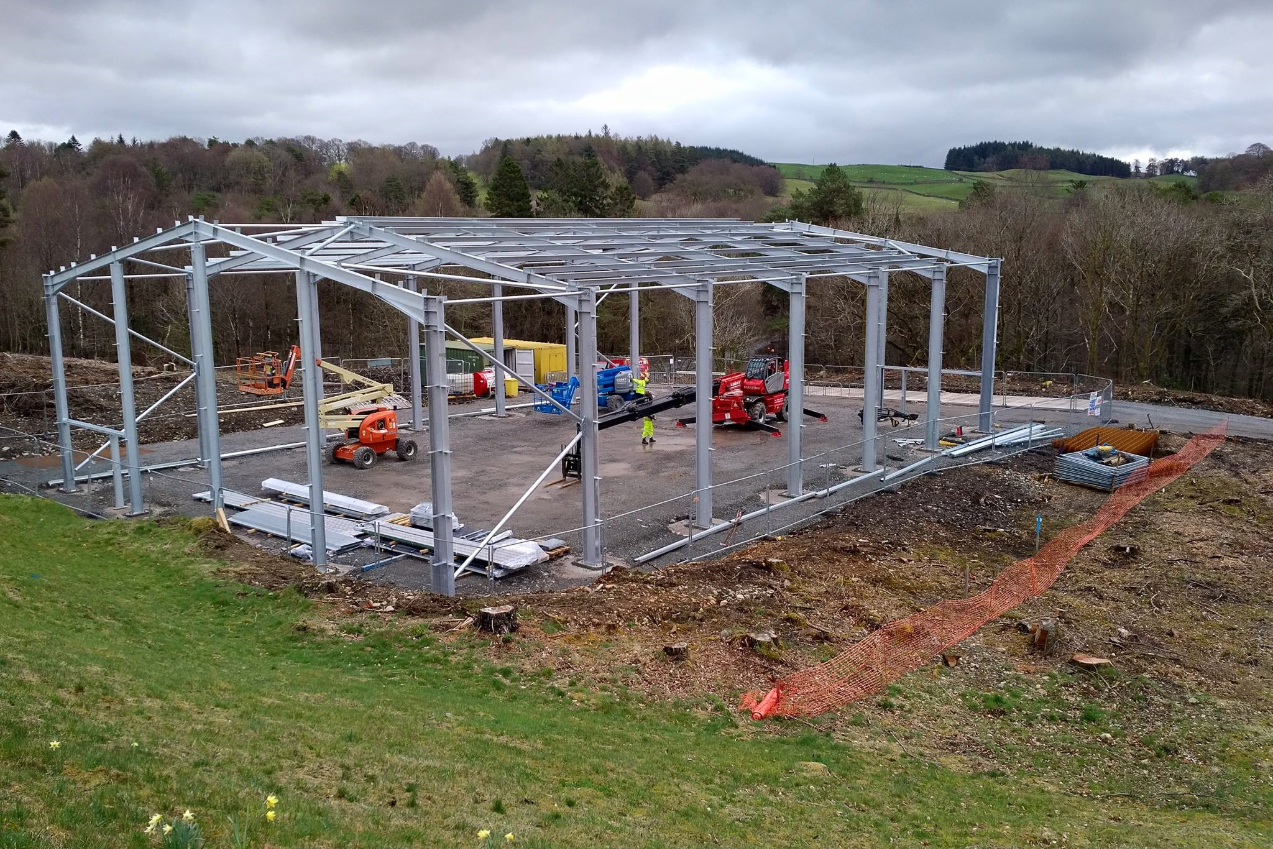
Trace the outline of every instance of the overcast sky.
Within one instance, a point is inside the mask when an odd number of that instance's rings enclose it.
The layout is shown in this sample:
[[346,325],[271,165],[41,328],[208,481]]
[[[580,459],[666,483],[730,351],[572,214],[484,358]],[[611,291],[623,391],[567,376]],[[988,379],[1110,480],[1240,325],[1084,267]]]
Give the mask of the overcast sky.
[[184,3],[75,0],[0,0],[0,33],[5,57],[0,78],[0,131],[56,140],[120,134],[142,138],[312,135],[372,141],[431,143],[447,154],[472,153],[487,137],[600,130],[735,147],[772,161],[942,164],[947,147],[995,138],[1100,151],[1125,158],[1237,151],[1258,140],[1273,144],[1273,0],[829,0],[825,2],[646,0],[632,3],[468,0],[222,0]]

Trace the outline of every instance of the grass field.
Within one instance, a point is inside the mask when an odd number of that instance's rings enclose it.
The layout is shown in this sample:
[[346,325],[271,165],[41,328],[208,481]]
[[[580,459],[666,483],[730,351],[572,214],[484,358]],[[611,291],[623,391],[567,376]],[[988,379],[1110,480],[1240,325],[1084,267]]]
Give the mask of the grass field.
[[[969,195],[975,182],[981,179],[999,187],[1027,190],[1058,198],[1069,195],[1073,180],[1084,180],[1093,183],[1114,178],[1093,177],[1063,170],[1037,171],[1018,169],[996,172],[955,172],[919,166],[861,164],[840,166],[855,186],[875,192],[887,200],[900,201],[902,208],[916,210],[957,208],[958,202]],[[788,194],[795,190],[810,188],[826,166],[792,163],[774,163],[786,180]],[[1196,177],[1168,176],[1152,178],[1154,182],[1163,183],[1181,181],[1196,184]]]
[[[206,557],[189,525],[162,526],[150,521],[89,522],[50,502],[0,496],[0,847],[147,847],[161,842],[142,832],[153,813],[171,820],[189,808],[211,847],[479,846],[479,828],[532,847],[654,846],[861,846],[896,845],[1241,846],[1262,846],[1262,815],[1254,804],[1249,819],[1207,810],[1078,795],[1058,775],[1054,783],[1026,782],[1001,771],[962,773],[894,749],[882,729],[877,747],[849,746],[799,724],[751,726],[717,700],[646,703],[619,683],[521,671],[491,659],[495,651],[522,652],[521,635],[497,646],[475,636],[443,639],[425,624],[389,615],[339,618],[292,590],[273,593],[232,582]],[[278,797],[275,822],[265,820],[265,798]],[[248,834],[234,838],[231,817]]]

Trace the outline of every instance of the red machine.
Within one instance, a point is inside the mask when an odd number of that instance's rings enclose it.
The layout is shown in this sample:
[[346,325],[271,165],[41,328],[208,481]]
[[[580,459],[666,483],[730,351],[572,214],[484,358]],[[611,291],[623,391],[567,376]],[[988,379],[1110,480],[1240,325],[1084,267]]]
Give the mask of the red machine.
[[400,461],[411,461],[417,456],[418,444],[412,440],[399,438],[396,411],[390,408],[375,407],[369,412],[362,409],[352,409],[348,415],[362,417],[358,425],[345,430],[346,441],[337,444],[332,447],[330,454],[332,460],[349,462],[359,469],[366,469],[373,465],[378,457],[393,450]]
[[237,387],[240,392],[259,396],[271,397],[283,394],[290,386],[296,365],[301,355],[299,347],[292,345],[285,361],[281,361],[279,353],[274,351],[261,352],[249,357],[236,357],[235,372]]
[[[714,425],[737,424],[766,431],[777,437],[781,434],[779,429],[767,423],[766,419],[772,416],[781,422],[788,419],[787,396],[789,385],[789,364],[781,357],[770,355],[755,356],[748,362],[746,370],[726,375],[713,385],[712,420]],[[806,408],[803,413],[824,422],[827,416]],[[679,427],[696,421],[692,417],[678,420]]]

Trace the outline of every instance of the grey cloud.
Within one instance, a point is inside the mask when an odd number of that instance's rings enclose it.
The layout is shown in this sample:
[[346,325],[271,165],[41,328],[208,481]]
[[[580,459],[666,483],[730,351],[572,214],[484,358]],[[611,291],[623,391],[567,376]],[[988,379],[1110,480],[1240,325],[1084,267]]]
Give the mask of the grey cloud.
[[689,142],[731,145],[773,160],[910,162],[939,165],[946,147],[988,138],[1017,138],[1111,152],[1174,149],[1219,154],[1273,137],[1273,5],[1253,0],[1142,3],[1129,0],[931,3],[914,0],[817,2],[650,0],[644,3],[470,0],[461,2],[295,0],[265,3],[231,0],[210,4],[74,0],[55,4],[0,0],[8,53],[0,88],[0,131],[14,126],[26,135],[257,136],[311,134],[383,142],[422,141],[452,153],[472,151],[487,137],[599,129],[604,122],[623,134],[660,134]]

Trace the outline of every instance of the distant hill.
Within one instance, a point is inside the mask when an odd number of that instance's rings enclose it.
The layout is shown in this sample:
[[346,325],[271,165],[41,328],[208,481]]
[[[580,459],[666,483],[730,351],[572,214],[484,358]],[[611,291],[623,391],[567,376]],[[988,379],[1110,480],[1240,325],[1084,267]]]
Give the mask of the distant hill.
[[949,171],[1000,171],[1024,168],[1034,170],[1065,170],[1088,176],[1129,177],[1133,172],[1130,164],[1114,158],[1094,153],[1058,148],[1041,147],[1027,141],[1012,142],[986,141],[970,145],[952,148],[948,151],[944,168]]

